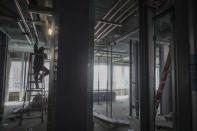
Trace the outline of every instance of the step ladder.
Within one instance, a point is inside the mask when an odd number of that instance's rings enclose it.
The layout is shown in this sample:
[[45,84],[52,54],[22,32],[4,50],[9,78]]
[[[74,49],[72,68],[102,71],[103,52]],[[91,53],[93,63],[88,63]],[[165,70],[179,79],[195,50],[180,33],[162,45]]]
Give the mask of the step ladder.
[[[22,108],[20,113],[20,117],[19,126],[23,125],[22,124],[23,120],[28,119],[33,119],[38,118],[36,119],[41,119],[41,123],[45,122],[44,121],[44,113],[46,110],[46,95],[44,77],[42,81],[35,81],[34,79],[34,75],[33,70],[32,61],[34,54],[30,54],[29,57],[28,75],[27,78],[27,84],[25,88],[24,100],[23,103]],[[37,98],[39,99],[38,103],[35,103],[35,99]],[[39,84],[39,88],[36,88],[36,84]],[[37,114],[32,114],[33,112]],[[34,105],[35,104],[37,105]]]
[[171,60],[171,54],[170,49],[165,63],[163,71],[161,75],[160,84],[159,82],[159,87],[156,93],[155,104],[155,117],[156,115],[158,110],[161,100],[163,90],[165,86],[168,74],[170,70]]

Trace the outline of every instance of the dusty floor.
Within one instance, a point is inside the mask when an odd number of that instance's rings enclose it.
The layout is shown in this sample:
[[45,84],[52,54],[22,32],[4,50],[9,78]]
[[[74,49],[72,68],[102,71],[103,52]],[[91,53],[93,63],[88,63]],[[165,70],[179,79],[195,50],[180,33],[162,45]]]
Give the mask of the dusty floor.
[[[22,103],[20,102],[10,102],[5,104],[5,109],[4,118],[5,118],[3,126],[0,126],[0,131],[46,131],[46,119],[43,124],[42,122],[41,124],[41,120],[39,119],[24,120],[22,126],[18,126],[19,120],[19,119],[14,120],[16,121],[10,121],[6,119],[10,117],[9,113],[20,106],[21,106]],[[127,108],[129,104],[127,100],[119,100],[115,102],[113,102],[113,116],[117,118],[124,119],[128,119],[128,108]],[[94,131],[128,131],[128,128],[130,127],[122,127],[114,128],[110,129],[104,126],[99,124],[95,124],[95,128]],[[100,112],[103,113],[105,112],[106,107],[104,103],[100,105],[95,105],[94,108],[95,109]],[[118,112],[120,113],[117,113]]]
[[95,124],[95,128],[94,131],[128,131],[129,129],[129,127],[123,127],[113,128],[109,129],[105,127],[98,124]]
[[[23,122],[22,126],[18,126],[19,120],[20,119],[16,119],[16,120],[12,122],[8,120],[4,120],[4,122],[3,126],[0,126],[0,131],[46,131],[46,117],[44,123],[43,122],[42,124],[40,119],[36,119],[26,120]],[[128,120],[129,106],[128,99],[123,99],[113,102],[113,118],[118,119],[124,120]],[[95,123],[95,126],[94,131],[133,131],[128,129],[130,129],[130,127],[124,127],[110,128],[103,125],[99,123]],[[8,114],[15,109],[21,105],[20,101],[19,103],[7,103],[5,106],[5,118],[8,118],[9,116]],[[97,103],[94,103],[94,111],[102,113],[104,116],[106,112],[106,104],[104,103],[98,105]],[[168,130],[163,130],[166,131],[170,131]]]
[[[124,97],[126,98],[118,99],[112,103],[112,118],[124,120],[128,120],[129,112],[129,99],[128,97]],[[94,108],[93,109],[94,111],[104,115],[106,115],[106,102],[100,102],[100,103],[99,105],[96,101],[94,104]],[[110,108],[109,106],[108,109],[109,111],[110,109]],[[109,112],[108,114],[110,114],[110,111]]]

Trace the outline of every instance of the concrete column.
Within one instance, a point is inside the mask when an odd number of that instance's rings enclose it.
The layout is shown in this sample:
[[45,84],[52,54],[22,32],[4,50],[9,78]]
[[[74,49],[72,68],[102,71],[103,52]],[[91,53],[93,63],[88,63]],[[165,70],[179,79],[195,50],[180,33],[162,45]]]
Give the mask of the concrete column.
[[189,40],[189,36],[188,9],[188,0],[187,2],[183,0],[175,0],[174,24],[174,42],[172,45],[172,70],[173,86],[172,84],[173,90],[173,99],[174,119],[175,117],[174,125],[175,131],[184,131],[189,130],[187,131],[192,131],[192,101],[191,96],[190,69],[190,65]]
[[154,51],[153,32],[152,20],[153,14],[152,10],[148,7],[148,2],[150,2],[151,1],[143,0],[139,0],[139,17],[140,33],[139,31],[140,39],[139,49],[140,53],[139,65],[140,71],[140,98],[140,125],[141,131],[154,131],[155,129],[155,112],[154,107],[155,107],[154,103],[155,95],[155,83],[154,78],[155,74],[154,67]]
[[194,0],[189,0],[189,18],[189,24],[190,46],[190,61],[191,79],[192,97],[192,107],[193,125],[193,131],[196,131],[197,129],[197,97],[197,27],[196,23],[197,21],[196,10],[197,12],[196,5],[196,1]]
[[91,110],[93,102],[89,102],[91,98],[93,86],[92,79],[89,79],[89,75],[92,77],[93,70],[92,63],[90,59],[92,59],[93,41],[93,25],[94,19],[91,8],[93,7],[92,0],[55,0],[54,5],[55,13],[58,24],[58,56],[57,75],[56,98],[56,106],[55,131],[92,131],[92,122],[88,119],[92,119],[92,108]]
[[0,121],[2,121],[3,117],[4,108],[5,94],[5,85],[6,73],[6,69],[7,55],[8,45],[8,41],[7,37],[4,33],[0,32]]

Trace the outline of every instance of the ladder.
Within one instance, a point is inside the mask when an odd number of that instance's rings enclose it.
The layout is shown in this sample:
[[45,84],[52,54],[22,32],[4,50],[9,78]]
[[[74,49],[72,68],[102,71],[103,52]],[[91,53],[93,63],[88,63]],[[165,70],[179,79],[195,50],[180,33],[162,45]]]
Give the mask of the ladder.
[[170,69],[171,61],[171,54],[170,49],[165,63],[163,71],[161,75],[160,84],[159,82],[159,87],[156,93],[156,97],[155,100],[156,98],[155,103],[155,117],[156,115],[158,110],[161,100],[163,90],[165,86],[168,74]]
[[[19,126],[21,126],[23,121],[23,120],[28,119],[35,119],[33,118],[41,119],[41,123],[45,122],[44,121],[44,114],[46,106],[45,88],[44,79],[41,81],[35,81],[34,79],[34,75],[33,70],[32,61],[34,54],[31,53],[29,56],[28,74],[27,79],[27,84],[25,88],[25,92],[24,97],[22,108],[20,112],[20,117]],[[36,98],[40,100],[36,103],[35,104],[35,100]],[[39,89],[38,87],[37,89],[35,84],[39,84]],[[37,113],[32,116],[33,111],[35,113]]]

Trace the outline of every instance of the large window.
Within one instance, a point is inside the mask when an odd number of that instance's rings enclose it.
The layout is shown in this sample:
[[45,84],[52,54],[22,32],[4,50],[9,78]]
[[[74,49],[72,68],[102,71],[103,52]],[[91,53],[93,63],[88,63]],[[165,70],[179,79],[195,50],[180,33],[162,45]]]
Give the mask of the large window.
[[22,71],[22,61],[18,60],[12,60],[11,63],[10,71],[9,80],[9,92],[20,92],[21,86],[22,86],[21,84],[21,80],[22,76],[21,78],[22,73],[21,75]]
[[106,90],[107,88],[107,66],[105,65],[95,65],[94,68],[94,90],[97,90],[98,88],[98,84],[99,82],[99,86],[100,90]]

